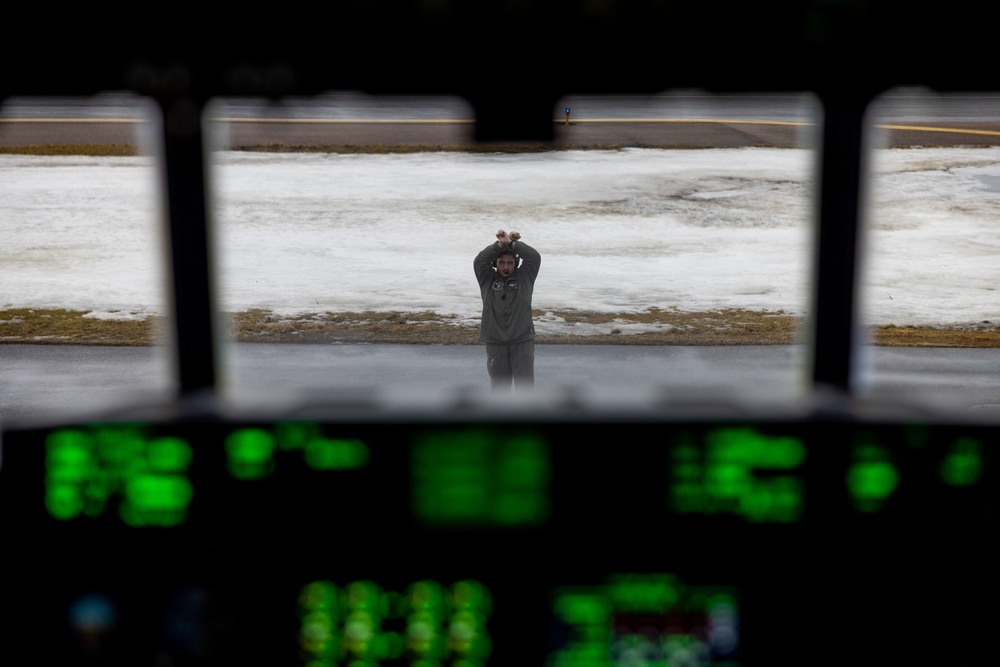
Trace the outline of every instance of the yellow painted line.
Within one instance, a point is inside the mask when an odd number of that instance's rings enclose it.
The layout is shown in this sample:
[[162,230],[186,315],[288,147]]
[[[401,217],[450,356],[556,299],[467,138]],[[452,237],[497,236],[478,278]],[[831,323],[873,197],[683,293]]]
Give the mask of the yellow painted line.
[[[476,120],[470,119],[280,119],[257,118],[213,118],[212,121],[234,123],[333,124],[473,124]],[[766,125],[783,126],[811,126],[816,123],[793,121],[775,121],[723,119],[601,118],[571,119],[569,124],[595,124],[604,123],[633,124],[638,123],[681,124],[685,123]],[[0,118],[0,123],[88,123],[92,124],[107,123],[143,123],[148,121],[144,119],[114,118]],[[880,124],[875,128],[894,130],[962,134],[990,136],[1000,136],[1000,130],[965,129],[914,125]],[[566,124],[565,119],[553,119],[553,123]]]
[[[725,119],[659,119],[655,118],[645,119],[596,118],[598,119],[571,119],[569,124],[596,123],[688,123],[733,124],[771,125],[792,126],[808,126],[814,123],[791,121],[769,121]],[[553,122],[565,123],[565,119],[557,119]]]
[[[815,123],[791,121],[767,121],[724,119],[579,119],[570,120],[570,124],[594,123],[705,123],[728,124],[775,125],[800,126],[811,126]],[[882,129],[978,135],[991,136],[1000,136],[1000,131],[975,129],[951,128],[928,126],[879,124],[874,127]],[[558,119],[554,122],[565,123],[564,119]]]
[[880,129],[886,129],[916,131],[937,132],[963,134],[970,134],[996,136],[1000,136],[1000,131],[953,128],[946,128],[922,126],[894,125],[876,125]]

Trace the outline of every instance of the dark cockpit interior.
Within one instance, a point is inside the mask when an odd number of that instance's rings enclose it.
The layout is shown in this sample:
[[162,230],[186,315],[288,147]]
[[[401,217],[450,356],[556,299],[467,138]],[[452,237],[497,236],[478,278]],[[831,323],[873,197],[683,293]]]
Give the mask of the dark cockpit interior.
[[[0,97],[90,97],[105,91],[127,91],[152,101],[158,112],[158,164],[163,188],[172,396],[161,403],[0,425],[0,605],[4,613],[0,660],[4,664],[480,667],[486,665],[718,667],[824,664],[992,664],[997,598],[997,463],[991,448],[1000,426],[985,412],[929,413],[905,402],[869,401],[859,386],[859,240],[868,189],[868,106],[884,91],[909,85],[942,94],[996,92],[991,41],[973,2],[934,8],[860,0],[698,3],[681,0],[565,1],[358,0],[325,6],[200,8],[60,9],[9,21],[7,28],[31,39],[3,40]],[[814,245],[810,259],[809,324],[803,343],[808,388],[796,405],[744,410],[727,403],[665,401],[640,411],[547,396],[539,409],[513,414],[501,404],[467,399],[409,411],[380,403],[377,397],[310,395],[307,408],[286,403],[270,411],[241,410],[220,399],[220,336],[212,251],[212,192],[204,111],[215,97],[240,96],[276,101],[350,89],[374,96],[456,96],[470,103],[476,144],[547,143],[556,140],[565,95],[645,95],[687,89],[727,95],[793,91],[812,94],[818,102]]]

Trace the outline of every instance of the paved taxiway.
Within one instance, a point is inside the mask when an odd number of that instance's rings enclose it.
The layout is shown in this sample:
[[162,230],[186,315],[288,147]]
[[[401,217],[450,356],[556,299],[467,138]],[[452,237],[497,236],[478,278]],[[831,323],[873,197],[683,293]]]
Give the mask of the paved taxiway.
[[[805,346],[677,346],[539,345],[535,357],[538,401],[574,399],[598,409],[620,409],[645,405],[656,399],[663,408],[681,413],[726,405],[728,399],[763,408],[778,408],[803,396],[808,360]],[[473,345],[303,345],[237,344],[224,346],[221,362],[224,393],[236,406],[275,410],[291,405],[354,403],[368,399],[385,399],[404,407],[433,409],[463,401],[491,403],[483,347]],[[13,422],[124,405],[164,402],[172,398],[170,370],[164,348],[39,345],[0,345],[0,421]],[[866,348],[866,386],[858,386],[870,399],[913,408],[916,413],[1000,413],[1000,351],[984,349]]]

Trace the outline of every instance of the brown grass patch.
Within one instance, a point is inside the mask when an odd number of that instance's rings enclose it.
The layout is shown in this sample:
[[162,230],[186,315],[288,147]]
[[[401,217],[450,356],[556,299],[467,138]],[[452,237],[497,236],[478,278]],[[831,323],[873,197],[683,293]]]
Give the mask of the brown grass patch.
[[[536,320],[552,322],[536,339],[539,344],[692,345],[790,344],[795,342],[799,321],[788,314],[741,310],[689,313],[651,309],[640,313],[602,313],[583,311],[535,311]],[[252,310],[234,314],[230,321],[229,338],[243,342],[270,342],[337,343],[354,342],[420,344],[475,344],[478,340],[478,323],[426,311],[417,313],[390,312],[310,313],[283,318],[265,310]],[[637,333],[622,333],[637,328],[643,329]],[[576,325],[599,325],[585,329]]]
[[874,341],[876,345],[896,347],[940,347],[963,348],[993,348],[1000,347],[1000,329],[989,321],[965,327],[923,327],[886,325],[876,328],[874,335]]
[[568,148],[551,146],[543,144],[504,144],[500,145],[482,144],[461,144],[451,145],[429,144],[287,144],[278,141],[261,144],[248,144],[232,146],[231,150],[245,152],[284,153],[321,153],[344,154],[399,154],[452,152],[473,153],[510,153],[515,154],[549,152],[557,150],[568,150]]
[[66,144],[63,145],[0,146],[0,154],[48,156],[84,156],[115,157],[130,157],[140,155],[139,149],[135,145],[119,144]]
[[230,315],[227,335],[230,339],[243,342],[308,343],[395,343],[418,344],[473,344],[477,342],[478,330],[460,324],[455,316],[442,316],[432,312],[405,313],[397,311],[383,312],[369,311],[334,313],[307,313],[285,318],[265,310],[250,310]]
[[0,343],[73,344],[118,346],[145,346],[157,343],[157,332],[161,323],[157,318],[149,317],[142,319],[127,318],[109,319],[86,317],[89,311],[50,309],[12,309],[0,311]]
[[[651,308],[639,313],[609,313],[571,310],[535,312],[538,344],[684,345],[689,346],[738,345],[786,345],[801,342],[802,319],[780,311],[727,310],[692,312]],[[341,343],[442,344],[477,344],[479,322],[434,312],[370,311],[306,313],[283,317],[267,310],[255,309],[225,315],[222,337],[240,342],[332,344]],[[48,309],[0,309],[0,343],[112,345],[144,346],[163,343],[160,318],[137,319],[126,313],[115,319],[88,317],[88,311]],[[897,347],[1000,348],[1000,328],[988,321],[961,327],[919,327],[886,325],[874,328],[870,334],[875,345]]]
[[[541,334],[537,340],[543,343],[665,345],[760,345],[791,344],[796,342],[801,323],[799,319],[783,312],[757,311],[738,309],[693,312],[652,308],[638,313],[603,313],[580,311],[535,311],[536,318],[558,318],[570,325],[566,334]],[[578,324],[602,325],[606,331],[583,335],[571,333],[573,326]]]

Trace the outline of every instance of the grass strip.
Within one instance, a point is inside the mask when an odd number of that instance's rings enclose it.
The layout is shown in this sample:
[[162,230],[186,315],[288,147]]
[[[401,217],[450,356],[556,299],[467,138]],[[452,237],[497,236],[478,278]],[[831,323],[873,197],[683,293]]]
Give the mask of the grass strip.
[[69,344],[120,346],[144,346],[159,342],[157,332],[161,329],[162,319],[157,317],[135,317],[125,313],[118,317],[110,318],[89,316],[91,311],[58,309],[22,309],[0,310],[0,343]]
[[136,146],[124,144],[69,144],[65,145],[38,145],[16,146],[0,146],[0,154],[17,155],[52,156],[81,156],[104,157],[130,157],[140,155],[140,151]]
[[[570,310],[535,312],[538,344],[686,345],[691,346],[730,345],[785,345],[803,342],[803,319],[783,312],[734,309],[694,312],[653,308],[637,313],[607,313]],[[285,317],[264,309],[253,309],[225,315],[222,337],[239,342],[337,344],[353,343],[430,344],[478,344],[478,321],[430,312],[372,311],[305,313]],[[164,320],[159,317],[141,317],[131,313],[96,316],[87,310],[21,309],[0,310],[0,343],[146,346],[165,343]],[[870,339],[875,345],[893,347],[1000,348],[1000,327],[986,321],[965,326],[927,327],[885,325],[870,329]]]

